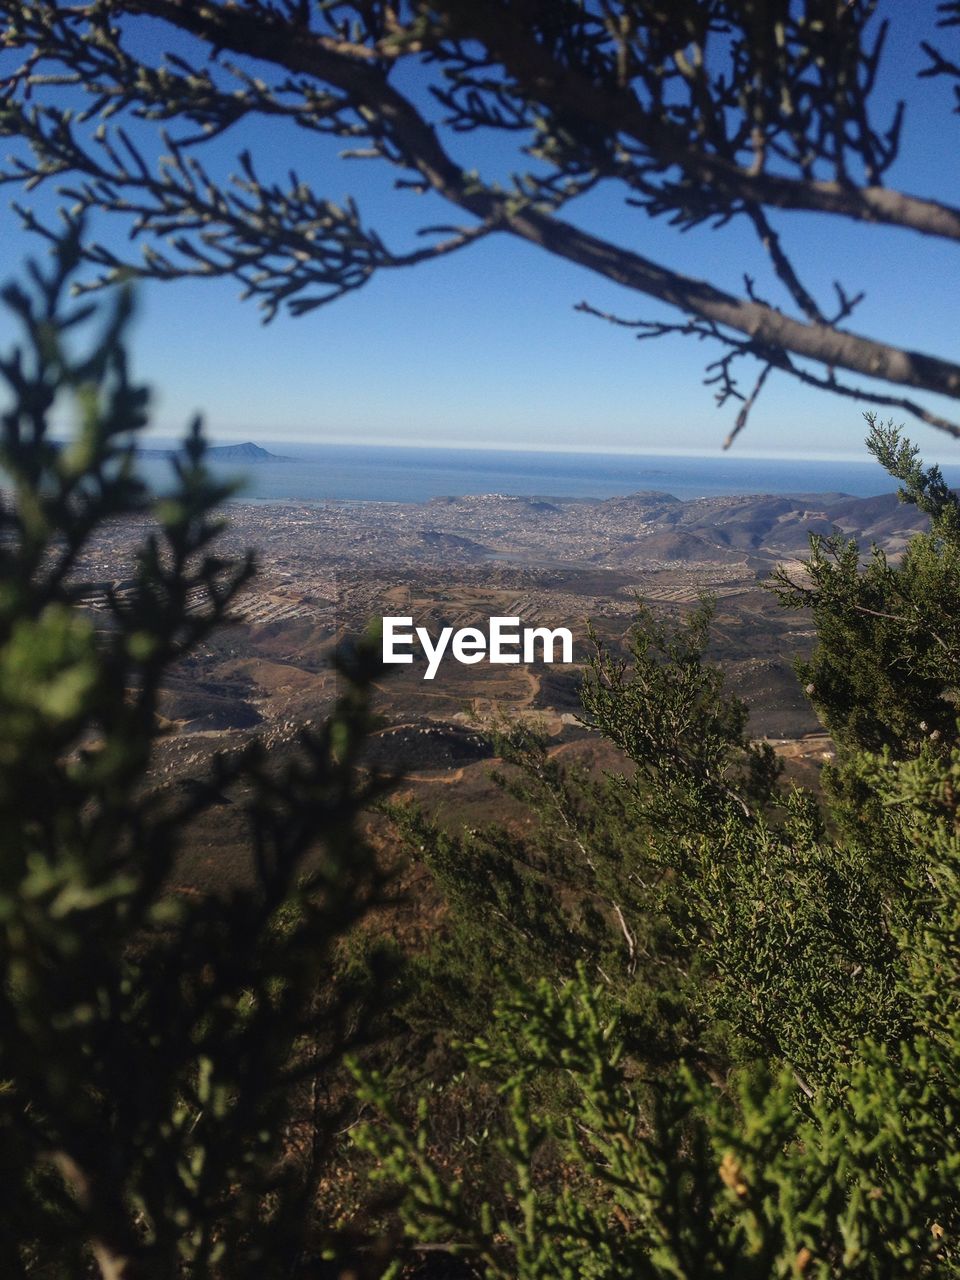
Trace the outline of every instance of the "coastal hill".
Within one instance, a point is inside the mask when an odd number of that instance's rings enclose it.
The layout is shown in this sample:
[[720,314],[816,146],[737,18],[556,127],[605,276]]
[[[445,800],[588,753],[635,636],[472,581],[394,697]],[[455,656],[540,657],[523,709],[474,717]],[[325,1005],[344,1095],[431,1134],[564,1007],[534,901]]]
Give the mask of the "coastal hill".
[[[257,464],[297,461],[293,457],[273,454],[255,443],[250,441],[242,443],[208,447],[207,456],[211,462]],[[181,450],[172,448],[160,449],[143,448],[140,452],[142,457],[157,458],[170,458],[177,455]]]
[[293,457],[273,454],[252,441],[238,444],[211,447],[208,452],[209,458],[213,461],[219,461],[265,463],[281,461],[295,461]]
[[608,499],[532,498],[492,494],[435,500],[422,504],[368,505],[349,519],[365,525],[365,551],[373,555],[373,540],[381,539],[380,555],[424,559],[442,544],[448,557],[476,561],[500,559],[516,564],[576,563],[641,572],[672,566],[715,563],[750,564],[756,570],[809,553],[809,534],[841,534],[859,539],[866,550],[874,541],[889,554],[899,554],[912,534],[928,525],[928,518],[915,507],[899,502],[895,492],[866,498],[836,493],[796,495],[749,495],[680,499],[665,492],[647,491]]

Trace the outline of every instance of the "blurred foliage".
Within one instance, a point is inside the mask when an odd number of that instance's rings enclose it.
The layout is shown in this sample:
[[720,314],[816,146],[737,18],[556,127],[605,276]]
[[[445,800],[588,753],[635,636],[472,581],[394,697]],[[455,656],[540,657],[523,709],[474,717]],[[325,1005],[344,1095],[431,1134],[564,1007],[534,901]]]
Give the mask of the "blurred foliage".
[[[228,618],[230,605],[253,571],[252,558],[237,563],[217,555],[218,507],[229,493],[208,471],[199,421],[176,456],[173,492],[156,503],[136,476],[136,434],[147,422],[147,392],[130,379],[123,342],[131,311],[130,293],[120,292],[109,311],[68,302],[69,281],[79,256],[81,227],[73,224],[58,244],[50,273],[31,267],[29,286],[9,285],[2,297],[21,322],[24,343],[0,364],[10,395],[0,431],[0,964],[0,1155],[5,1201],[0,1230],[2,1275],[82,1276],[93,1259],[103,1277],[287,1276],[316,1227],[309,1212],[322,1149],[338,1109],[313,1108],[306,1154],[294,1152],[288,1129],[305,1090],[366,1036],[350,986],[331,984],[334,947],[382,894],[382,878],[357,827],[358,812],[383,792],[384,780],[355,768],[369,717],[365,692],[375,663],[362,645],[351,656],[339,708],[321,731],[303,734],[297,755],[278,767],[254,740],[184,792],[154,783],[147,774],[158,735],[157,700],[166,672]],[[175,865],[201,815],[222,802],[227,789],[246,815],[252,869],[246,885],[215,892],[181,891]],[[77,604],[86,587],[77,568],[93,539],[112,524],[132,521],[146,530],[125,592],[112,595],[96,626]],[[62,446],[50,435],[50,419],[73,404],[80,418],[76,435]]]

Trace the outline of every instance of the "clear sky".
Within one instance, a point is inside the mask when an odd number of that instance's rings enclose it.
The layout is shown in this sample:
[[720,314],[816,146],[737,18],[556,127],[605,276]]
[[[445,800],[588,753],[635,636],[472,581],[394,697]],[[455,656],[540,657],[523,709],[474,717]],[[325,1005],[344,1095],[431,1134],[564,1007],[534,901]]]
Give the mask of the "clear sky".
[[[628,317],[672,318],[665,309],[505,235],[441,260],[401,272],[381,273],[358,293],[296,320],[283,314],[264,328],[255,304],[239,302],[240,285],[229,281],[141,284],[133,344],[134,370],[155,386],[155,433],[173,435],[200,408],[215,439],[296,440],[594,450],[718,450],[737,410],[717,410],[701,377],[710,353],[705,345],[673,337],[638,343],[630,333],[573,311],[580,299]],[[799,266],[825,299],[833,278],[868,295],[850,325],[858,331],[955,359],[960,316],[956,247],[910,234],[803,214],[781,214],[776,221]],[[367,220],[397,249],[411,246],[410,232],[419,222],[451,217],[421,197],[392,191],[393,174],[369,162],[341,162],[324,142],[274,123],[244,122],[206,152],[214,172],[230,172],[237,152],[249,146],[265,177],[282,177],[290,166],[335,201],[354,193]],[[890,2],[896,21],[879,102],[908,98],[903,154],[887,181],[910,192],[960,204],[957,158],[960,128],[948,82],[915,79],[923,60],[918,39],[933,34],[934,4]],[[564,215],[664,263],[737,292],[748,270],[768,297],[779,300],[751,237],[738,227],[679,234],[606,194],[594,194]],[[862,406],[803,388],[775,374],[736,449],[741,453],[862,454]],[[0,276],[9,277],[40,244],[22,231],[8,201],[21,193],[0,188]],[[908,430],[930,460],[960,462],[960,445],[912,421]],[[494,145],[480,150],[469,136],[453,142],[465,167],[487,168],[504,160]],[[143,19],[144,48],[180,47]],[[95,229],[108,244],[124,242],[119,228],[101,221]],[[6,316],[0,318],[0,341],[8,345],[13,329]],[[57,203],[52,191],[33,200],[49,212]],[[954,418],[960,406],[926,401]]]

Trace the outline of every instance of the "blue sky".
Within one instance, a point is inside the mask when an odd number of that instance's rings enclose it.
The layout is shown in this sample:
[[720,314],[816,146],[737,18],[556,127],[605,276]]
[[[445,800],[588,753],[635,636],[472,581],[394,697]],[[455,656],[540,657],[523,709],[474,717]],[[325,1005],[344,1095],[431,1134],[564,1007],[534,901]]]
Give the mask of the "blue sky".
[[[667,310],[503,235],[448,258],[401,272],[382,273],[358,293],[296,320],[283,315],[264,328],[255,304],[239,302],[239,285],[228,281],[142,284],[132,346],[135,370],[155,387],[155,431],[173,435],[200,408],[215,439],[334,441],[589,450],[718,450],[735,414],[730,405],[718,412],[702,379],[709,348],[677,337],[639,343],[629,333],[573,311],[580,299],[629,317],[670,318]],[[868,291],[851,328],[953,358],[960,317],[956,248],[914,235],[801,214],[782,214],[777,220],[787,245],[821,297],[838,275],[850,292]],[[216,172],[230,171],[235,154],[246,145],[261,162],[263,176],[282,176],[290,166],[335,201],[354,193],[367,220],[397,249],[411,245],[411,229],[438,216],[422,197],[391,191],[392,175],[372,163],[339,161],[329,146],[276,124],[244,124],[227,134],[208,155]],[[959,203],[957,157],[960,126],[947,82],[916,80],[921,35],[932,35],[934,5],[895,6],[899,27],[886,61],[883,102],[905,95],[909,103],[902,158],[888,180],[914,193]],[[751,238],[737,227],[680,234],[606,194],[592,196],[566,215],[668,265],[736,291],[749,270],[767,295],[778,299]],[[772,377],[737,448],[738,453],[862,454],[862,407]],[[7,278],[39,243],[19,230],[8,187],[0,190],[1,274]],[[917,423],[908,429],[930,460],[960,462],[960,445]],[[502,151],[487,145],[480,151],[481,170],[502,164]],[[455,141],[466,168],[478,165],[473,141]],[[102,223],[96,228],[109,243],[122,242],[121,228]],[[146,46],[157,48],[156,23],[141,31]],[[53,191],[36,199],[49,212],[57,203]],[[0,342],[9,343],[13,328],[1,318]],[[960,407],[929,402],[952,417]]]

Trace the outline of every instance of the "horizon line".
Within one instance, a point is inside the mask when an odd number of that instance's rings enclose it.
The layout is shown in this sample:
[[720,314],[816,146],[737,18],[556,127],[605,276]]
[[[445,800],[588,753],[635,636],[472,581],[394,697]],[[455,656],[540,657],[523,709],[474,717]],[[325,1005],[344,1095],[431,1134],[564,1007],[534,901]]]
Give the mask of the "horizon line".
[[[210,446],[253,443],[267,450],[300,445],[379,449],[432,450],[436,451],[560,455],[578,455],[586,457],[661,458],[694,458],[723,463],[727,460],[878,464],[864,446],[861,451],[803,451],[795,449],[774,449],[724,450],[722,446],[674,447],[609,445],[596,447],[573,443],[481,442],[442,441],[419,439],[398,440],[386,437],[360,439],[338,435],[295,434],[288,437],[265,436],[256,430],[243,432],[227,431],[207,434]],[[147,448],[162,444],[176,445],[184,439],[184,435],[148,427],[139,437]],[[960,452],[953,461],[940,453],[925,455],[925,464],[960,468]]]
[[[864,447],[863,452],[810,452],[795,450],[773,450],[725,451],[718,445],[714,450],[707,447],[665,448],[654,446],[622,446],[612,445],[593,448],[579,444],[550,444],[492,442],[478,443],[380,438],[361,439],[339,436],[296,435],[282,438],[253,433],[224,433],[209,434],[208,441],[212,447],[251,443],[268,450],[300,445],[379,449],[383,448],[439,451],[623,457],[700,458],[714,461],[735,460],[878,463]],[[150,431],[142,439],[153,441],[178,442],[182,436]],[[938,460],[940,466],[960,466],[960,454],[954,462]]]

